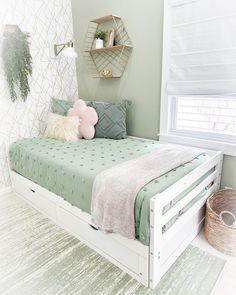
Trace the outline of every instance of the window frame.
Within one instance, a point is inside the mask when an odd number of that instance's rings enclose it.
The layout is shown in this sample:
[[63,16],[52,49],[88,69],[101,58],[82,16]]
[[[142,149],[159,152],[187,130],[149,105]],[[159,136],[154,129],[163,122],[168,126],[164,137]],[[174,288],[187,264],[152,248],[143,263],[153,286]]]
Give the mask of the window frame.
[[[177,129],[177,118],[178,114],[177,107],[178,109],[178,104],[177,99],[178,101],[178,96],[172,96],[174,95],[170,96],[171,110],[170,119],[171,117],[170,124],[170,133],[178,135],[188,136],[189,137],[193,137],[206,140],[210,139],[214,141],[222,142],[226,142],[232,144],[236,144],[236,133],[235,135],[231,135],[217,132],[203,131],[199,131],[192,129],[193,130],[181,129]],[[213,97],[209,97],[210,100],[216,99],[216,100],[221,98],[217,97],[219,98]],[[196,99],[200,98],[200,96],[197,96]],[[188,97],[192,97],[189,94]],[[225,97],[226,100],[229,97]],[[184,96],[179,96],[182,97]]]
[[236,143],[229,140],[229,136],[227,135],[220,136],[213,133],[190,131],[183,130],[183,131],[178,130],[174,130],[173,123],[176,119],[176,115],[177,115],[175,111],[176,107],[172,102],[172,97],[175,95],[169,95],[166,90],[167,83],[169,74],[170,62],[170,1],[164,1],[164,13],[163,36],[163,43],[162,66],[162,80],[161,93],[160,126],[160,134],[158,134],[160,142],[167,142],[187,145],[215,150],[219,150],[223,151],[225,155],[236,156]]

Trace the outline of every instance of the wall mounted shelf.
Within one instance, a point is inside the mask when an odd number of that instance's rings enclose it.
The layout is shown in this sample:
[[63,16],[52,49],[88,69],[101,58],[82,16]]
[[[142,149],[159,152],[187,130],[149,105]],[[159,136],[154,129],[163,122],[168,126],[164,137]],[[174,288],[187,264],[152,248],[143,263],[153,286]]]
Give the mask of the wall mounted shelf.
[[103,24],[108,22],[116,20],[120,20],[121,18],[121,17],[114,15],[110,15],[106,16],[90,21],[98,24]]
[[87,52],[91,52],[91,53],[95,52],[104,51],[113,51],[119,49],[121,50],[127,48],[132,49],[132,46],[128,45],[115,45],[117,46],[107,47],[96,49],[96,48],[88,50]]
[[[121,77],[125,69],[131,54],[132,50],[132,44],[121,17],[113,15],[109,15],[90,21],[88,29],[86,36],[84,47],[84,56],[87,62],[89,70],[93,77],[100,78],[117,78]],[[99,29],[108,33],[111,29],[115,30],[115,46],[106,46],[108,39],[108,34],[105,43],[105,47],[97,49],[95,47],[95,34]],[[104,72],[109,72],[109,75],[104,76]]]

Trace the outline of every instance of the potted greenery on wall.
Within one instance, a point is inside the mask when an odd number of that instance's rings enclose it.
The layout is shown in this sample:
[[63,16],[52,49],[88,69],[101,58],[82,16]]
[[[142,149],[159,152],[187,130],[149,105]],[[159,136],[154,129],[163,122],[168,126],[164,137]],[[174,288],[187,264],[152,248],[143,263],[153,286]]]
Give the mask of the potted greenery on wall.
[[32,59],[29,46],[29,34],[21,31],[15,32],[5,32],[2,47],[2,54],[3,64],[4,70],[10,93],[10,97],[13,102],[17,100],[19,95],[24,102],[26,100],[30,91],[29,78],[32,74]]
[[97,32],[96,30],[95,37],[95,48],[98,49],[103,48],[104,46],[104,41],[106,37],[106,32],[99,30]]

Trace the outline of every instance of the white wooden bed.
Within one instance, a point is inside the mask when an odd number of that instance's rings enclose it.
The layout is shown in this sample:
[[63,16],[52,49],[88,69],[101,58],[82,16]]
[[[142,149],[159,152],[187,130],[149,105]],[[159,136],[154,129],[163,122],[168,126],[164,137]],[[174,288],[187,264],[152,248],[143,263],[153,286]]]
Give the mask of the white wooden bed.
[[[219,188],[221,175],[222,163],[222,152],[206,151],[211,158],[161,193],[152,197],[150,205],[150,246],[146,246],[136,240],[129,240],[117,234],[107,234],[99,230],[92,224],[90,215],[73,206],[62,198],[36,184],[13,171],[10,172],[11,176],[13,191],[60,226],[130,275],[144,285],[153,289],[167,271],[200,231],[204,221],[205,213],[205,204],[206,200],[213,192]],[[196,203],[185,213],[184,213],[166,233],[162,233],[162,227],[177,213],[199,194],[204,188],[206,191],[205,197],[200,200]],[[216,168],[204,180],[170,210],[163,215],[163,209],[166,205],[212,169],[214,167]]]

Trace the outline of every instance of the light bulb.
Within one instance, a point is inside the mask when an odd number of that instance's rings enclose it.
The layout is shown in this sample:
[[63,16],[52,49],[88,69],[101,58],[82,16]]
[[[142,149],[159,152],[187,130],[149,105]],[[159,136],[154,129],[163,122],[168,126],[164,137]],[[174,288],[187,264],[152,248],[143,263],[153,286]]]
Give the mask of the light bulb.
[[70,58],[75,59],[77,58],[77,54],[74,48],[72,47],[66,47],[63,51],[63,55],[66,57]]

